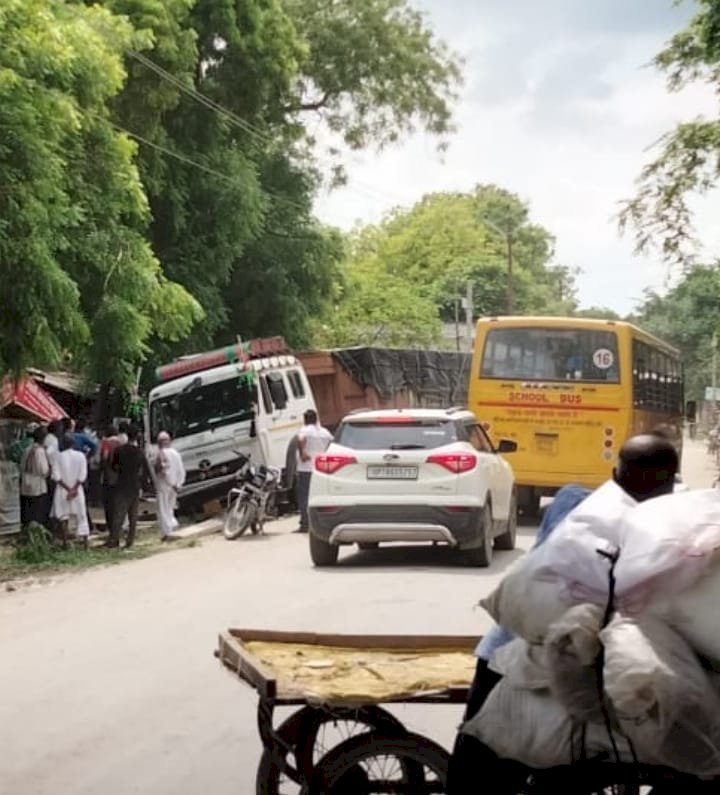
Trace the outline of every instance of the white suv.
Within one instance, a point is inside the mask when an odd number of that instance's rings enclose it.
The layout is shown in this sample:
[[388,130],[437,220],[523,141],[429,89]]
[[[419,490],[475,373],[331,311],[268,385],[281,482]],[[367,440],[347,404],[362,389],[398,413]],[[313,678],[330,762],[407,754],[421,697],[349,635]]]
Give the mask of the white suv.
[[496,450],[473,413],[465,410],[400,409],[354,412],[343,419],[329,448],[315,459],[309,500],[310,552],[315,566],[327,566],[336,563],[340,545],[357,544],[363,549],[373,548],[382,542],[442,542],[463,550],[470,565],[488,566],[494,549],[511,550],[515,545],[517,510],[513,470],[499,453],[516,451],[516,443],[504,439]]

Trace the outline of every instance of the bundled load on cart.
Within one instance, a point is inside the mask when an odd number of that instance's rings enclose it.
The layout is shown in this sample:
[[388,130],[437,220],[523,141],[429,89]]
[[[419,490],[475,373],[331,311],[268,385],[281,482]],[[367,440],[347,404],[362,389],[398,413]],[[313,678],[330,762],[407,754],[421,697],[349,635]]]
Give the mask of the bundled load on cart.
[[514,759],[534,769],[552,768],[594,758],[632,764],[660,766],[708,780],[720,775],[720,570],[720,496],[716,490],[685,492],[636,503],[614,483],[608,483],[587,498],[559,524],[547,542],[517,563],[491,595],[480,602],[496,621],[517,637],[496,652],[489,664],[502,677],[476,716],[464,725],[462,731],[478,738],[501,758]]

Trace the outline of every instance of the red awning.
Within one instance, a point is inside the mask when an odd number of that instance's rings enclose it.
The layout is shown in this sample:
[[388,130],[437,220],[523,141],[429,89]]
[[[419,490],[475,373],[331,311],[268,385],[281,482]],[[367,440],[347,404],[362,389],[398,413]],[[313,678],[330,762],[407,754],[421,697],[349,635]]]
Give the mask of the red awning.
[[0,410],[16,408],[43,422],[47,423],[67,416],[65,412],[49,394],[39,386],[33,378],[24,378],[16,382],[8,376],[3,380],[0,392]]

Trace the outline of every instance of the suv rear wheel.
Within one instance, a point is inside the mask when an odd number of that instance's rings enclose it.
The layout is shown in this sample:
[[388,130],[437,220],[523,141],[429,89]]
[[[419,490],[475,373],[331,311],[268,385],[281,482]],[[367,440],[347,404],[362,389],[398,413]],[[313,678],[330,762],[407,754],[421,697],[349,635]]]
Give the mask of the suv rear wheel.
[[324,541],[316,536],[310,530],[309,535],[310,554],[313,564],[318,567],[332,566],[337,563],[339,552],[339,547]]
[[518,513],[517,496],[514,490],[511,496],[509,513],[506,527],[506,531],[495,539],[495,549],[505,551],[514,550],[516,545],[517,523]]
[[480,546],[464,550],[464,557],[468,565],[480,567],[486,567],[490,566],[492,560],[494,536],[493,535],[494,524],[491,505],[487,502],[481,515],[479,531],[480,539]]

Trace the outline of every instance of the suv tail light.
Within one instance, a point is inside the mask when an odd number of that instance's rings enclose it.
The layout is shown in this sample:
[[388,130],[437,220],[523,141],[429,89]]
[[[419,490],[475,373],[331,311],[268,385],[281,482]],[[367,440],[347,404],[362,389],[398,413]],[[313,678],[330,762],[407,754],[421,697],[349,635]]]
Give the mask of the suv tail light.
[[353,456],[341,455],[330,455],[324,454],[316,457],[315,462],[315,468],[318,472],[329,475],[335,473],[345,466],[357,463],[357,459]]
[[476,467],[477,463],[477,458],[474,454],[454,453],[449,453],[445,454],[438,454],[432,455],[427,458],[427,463],[438,464],[453,473],[458,474],[470,471]]

